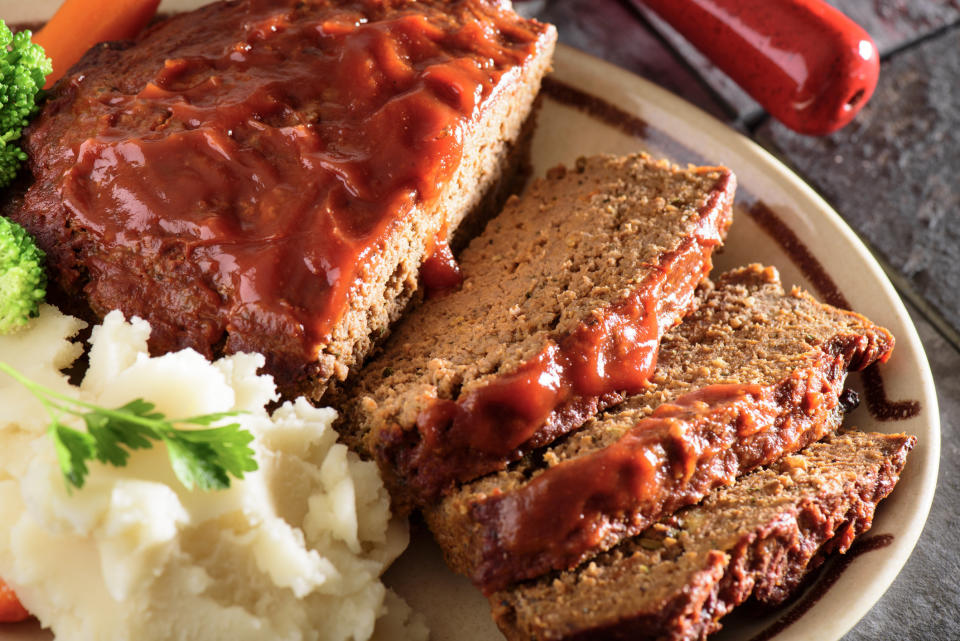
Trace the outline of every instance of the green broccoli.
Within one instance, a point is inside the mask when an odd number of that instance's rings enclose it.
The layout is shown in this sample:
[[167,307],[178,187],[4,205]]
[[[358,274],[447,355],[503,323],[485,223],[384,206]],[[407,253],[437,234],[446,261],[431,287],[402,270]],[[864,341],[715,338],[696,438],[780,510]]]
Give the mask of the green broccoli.
[[37,247],[32,238],[19,224],[0,216],[0,334],[8,334],[26,325],[29,318],[38,316],[39,306],[46,294],[46,274],[44,266],[45,253]]
[[31,42],[31,31],[22,31],[14,35],[2,20],[0,20],[0,188],[7,186],[13,179],[22,161],[26,159],[26,155],[15,143],[20,137],[22,130],[28,123],[29,119],[37,110],[37,97],[44,84],[46,76],[52,72],[52,63],[40,46]]

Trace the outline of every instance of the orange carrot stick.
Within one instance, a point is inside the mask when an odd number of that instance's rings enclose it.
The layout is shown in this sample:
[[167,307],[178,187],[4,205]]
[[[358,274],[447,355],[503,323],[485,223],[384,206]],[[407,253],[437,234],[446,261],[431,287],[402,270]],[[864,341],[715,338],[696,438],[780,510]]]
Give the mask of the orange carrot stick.
[[21,604],[13,590],[0,578],[0,623],[10,623],[22,621],[30,617],[30,614]]
[[160,0],[65,0],[53,17],[31,39],[43,47],[53,63],[53,72],[47,79],[45,88],[49,88],[94,45],[105,41],[131,39],[148,23],[155,13]]

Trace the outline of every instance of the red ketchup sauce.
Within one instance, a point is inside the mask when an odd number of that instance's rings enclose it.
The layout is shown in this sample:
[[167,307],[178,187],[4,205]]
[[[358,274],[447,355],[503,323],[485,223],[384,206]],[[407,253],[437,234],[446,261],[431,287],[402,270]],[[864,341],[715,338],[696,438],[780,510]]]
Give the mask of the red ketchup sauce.
[[[449,245],[444,238],[439,238],[427,258],[421,266],[420,279],[425,291],[425,297],[431,298],[459,288],[463,281],[463,276],[459,265],[452,253]],[[446,235],[445,230],[442,235]]]
[[[316,4],[276,0],[251,0],[220,8],[216,18],[195,29],[135,92],[112,88],[96,96],[80,117],[87,136],[65,152],[74,156],[59,188],[73,223],[92,232],[103,247],[164,256],[182,248],[187,261],[202,266],[208,291],[189,294],[213,299],[218,316],[207,320],[213,340],[227,340],[225,352],[262,344],[253,337],[274,334],[291,337],[300,361],[313,362],[343,315],[352,290],[360,283],[388,233],[416,206],[433,201],[460,164],[464,133],[503,75],[536,53],[539,23],[522,23],[491,1],[467,0],[452,3],[361,0]],[[115,269],[116,288],[149,297],[151,285]]]
[[[581,457],[568,460],[549,468],[518,489],[473,505],[474,520],[484,525],[482,561],[472,576],[487,594],[519,580],[575,565],[591,550],[606,549],[625,537],[636,535],[662,515],[698,501],[713,487],[732,483],[738,475],[771,462],[824,436],[830,430],[828,415],[837,404],[844,380],[844,356],[832,357],[825,353],[821,362],[802,369],[785,381],[774,385],[718,384],[698,389],[661,406],[629,428],[613,444]],[[795,409],[782,400],[800,396],[802,400]]]
[[676,323],[689,305],[697,284],[711,271],[711,250],[719,243],[729,224],[734,179],[729,175],[724,184],[717,188],[700,212],[699,229],[676,250],[664,258],[651,275],[636,286],[627,296],[580,323],[575,330],[552,341],[537,355],[513,371],[495,376],[454,400],[439,399],[419,414],[413,434],[398,427],[383,434],[377,446],[380,459],[397,470],[417,503],[426,503],[457,481],[466,481],[503,467],[507,462],[520,458],[524,452],[543,445],[574,428],[625,394],[643,391],[655,367],[660,336]]

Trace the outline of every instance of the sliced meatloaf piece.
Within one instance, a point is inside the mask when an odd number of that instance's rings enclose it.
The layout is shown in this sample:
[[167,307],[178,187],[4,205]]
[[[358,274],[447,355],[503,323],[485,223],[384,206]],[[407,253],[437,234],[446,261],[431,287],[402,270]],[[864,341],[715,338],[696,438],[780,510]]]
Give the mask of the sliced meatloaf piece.
[[495,620],[509,641],[572,641],[576,639],[619,639],[669,641],[700,641],[721,627],[719,619],[750,596],[767,603],[780,603],[795,589],[808,571],[818,566],[826,554],[847,551],[855,536],[870,528],[877,503],[888,495],[897,481],[916,439],[912,436],[851,432],[830,437],[765,469],[748,474],[733,485],[713,492],[698,506],[685,508],[575,570],[557,573],[495,593],[490,598]]
[[397,505],[426,504],[455,484],[495,470],[576,427],[627,392],[641,391],[653,369],[659,338],[693,307],[695,288],[710,270],[712,249],[724,238],[730,223],[735,180],[730,171],[714,167],[681,169],[643,155],[581,159],[571,171],[559,166],[508,205],[466,249],[459,260],[465,277],[461,290],[428,301],[403,320],[379,356],[369,364],[345,398],[343,434],[378,461]]
[[56,87],[24,139],[34,180],[12,217],[36,235],[66,300],[86,301],[88,315],[101,316],[115,308],[150,321],[153,353],[191,347],[209,357],[241,351],[265,353],[268,370],[287,394],[306,393],[318,399],[330,382],[345,379],[402,311],[416,289],[420,265],[432,251],[441,251],[465,217],[498,212],[514,182],[531,128],[525,128],[557,36],[552,26],[521,18],[502,0],[242,0],[216,3],[161,21],[132,43],[108,43],[94,48]]
[[839,399],[847,371],[887,359],[894,342],[892,336],[860,315],[820,304],[798,289],[785,295],[775,269],[751,266],[722,275],[697,311],[663,339],[658,366],[648,389],[588,423],[563,442],[531,456],[506,471],[467,484],[425,514],[452,568],[471,577],[486,593],[551,570],[570,568],[646,528],[663,515],[699,501],[714,487],[731,483],[740,475],[796,451],[838,429],[844,409]]

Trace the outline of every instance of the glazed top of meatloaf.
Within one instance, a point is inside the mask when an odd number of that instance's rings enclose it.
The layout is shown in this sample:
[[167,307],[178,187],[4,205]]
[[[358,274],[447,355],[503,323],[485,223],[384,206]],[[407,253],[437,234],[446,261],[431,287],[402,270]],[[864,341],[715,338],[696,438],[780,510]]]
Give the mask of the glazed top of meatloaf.
[[84,292],[97,315],[114,308],[146,317],[153,325],[151,347],[155,352],[192,347],[204,353],[261,351],[294,368],[315,359],[393,227],[416,207],[430,202],[460,163],[465,131],[508,72],[537,54],[549,26],[517,17],[506,3],[489,0],[251,0],[216,4],[160,22],[131,45],[100,45],[60,82],[26,138],[34,180],[18,215],[49,250],[59,283],[69,295]]

